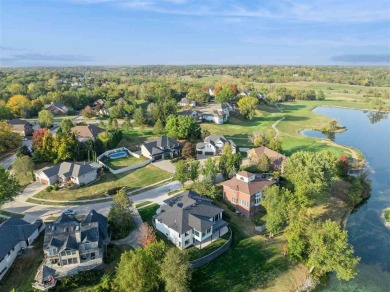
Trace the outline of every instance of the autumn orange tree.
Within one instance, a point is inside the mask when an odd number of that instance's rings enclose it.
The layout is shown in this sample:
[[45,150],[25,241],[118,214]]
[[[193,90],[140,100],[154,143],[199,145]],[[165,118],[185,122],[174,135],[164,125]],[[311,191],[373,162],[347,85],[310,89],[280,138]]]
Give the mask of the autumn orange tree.
[[154,228],[151,226],[146,222],[145,222],[141,225],[140,229],[140,233],[137,238],[139,243],[142,247],[144,247],[148,246],[148,245],[156,242],[157,240]]
[[7,103],[7,105],[11,110],[14,115],[20,117],[27,117],[30,109],[31,109],[31,103],[29,99],[26,96],[22,95],[15,95],[11,97]]

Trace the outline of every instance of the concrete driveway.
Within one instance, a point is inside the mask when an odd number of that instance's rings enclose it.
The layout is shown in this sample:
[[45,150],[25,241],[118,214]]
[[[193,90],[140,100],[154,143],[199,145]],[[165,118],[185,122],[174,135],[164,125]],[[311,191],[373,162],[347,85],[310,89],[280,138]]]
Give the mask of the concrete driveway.
[[152,164],[157,167],[170,173],[175,173],[175,165],[173,164],[168,160],[161,160],[159,161],[153,162]]

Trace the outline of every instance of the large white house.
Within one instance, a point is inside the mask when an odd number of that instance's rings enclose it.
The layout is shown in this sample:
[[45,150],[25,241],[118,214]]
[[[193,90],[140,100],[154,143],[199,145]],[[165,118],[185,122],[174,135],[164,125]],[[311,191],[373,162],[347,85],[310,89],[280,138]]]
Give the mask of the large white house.
[[196,152],[198,155],[213,156],[219,155],[223,149],[225,145],[225,144],[229,144],[231,146],[233,155],[237,150],[236,144],[232,141],[221,135],[208,135],[204,140],[204,142],[197,143],[196,146]]
[[180,249],[184,249],[192,245],[201,248],[211,241],[216,239],[225,234],[228,230],[226,221],[222,220],[222,209],[214,205],[211,200],[192,191],[187,191],[172,198],[166,201],[164,205],[160,209],[160,213],[153,218],[153,223],[157,230],[161,232]]
[[4,276],[13,263],[18,253],[23,249],[28,248],[39,235],[40,226],[37,224],[31,224],[17,217],[11,217],[0,226],[0,281]]
[[87,184],[97,179],[98,169],[102,168],[102,166],[96,163],[78,163],[62,162],[62,163],[55,165],[51,167],[46,167],[36,172],[35,173],[36,180],[46,185],[52,185],[56,183],[65,183],[72,182],[78,185],[83,184]]

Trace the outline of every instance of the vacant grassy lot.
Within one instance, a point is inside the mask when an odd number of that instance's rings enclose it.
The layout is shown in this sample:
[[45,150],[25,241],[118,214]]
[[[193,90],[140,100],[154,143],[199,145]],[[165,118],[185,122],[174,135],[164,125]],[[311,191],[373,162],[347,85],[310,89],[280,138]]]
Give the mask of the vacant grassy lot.
[[118,147],[125,147],[132,151],[136,151],[140,149],[140,147],[141,143],[148,139],[156,135],[152,133],[154,132],[152,128],[147,128],[145,127],[142,132],[138,127],[131,130],[123,130],[123,137],[122,139],[117,146]]
[[254,225],[251,220],[238,216],[225,208],[225,212],[230,218],[230,224],[233,234],[233,241],[231,247],[222,255],[219,258],[205,266],[194,270],[191,291],[248,291],[252,289],[270,290],[277,291],[291,291],[296,289],[305,277],[307,272],[304,267],[290,263],[287,258],[282,255],[284,240],[282,237],[272,239],[268,239],[260,235],[255,232]]
[[116,175],[109,173],[104,174],[99,180],[92,184],[75,190],[62,190],[49,192],[43,191],[33,197],[39,198],[57,200],[80,200],[104,197],[106,192],[111,189],[123,187],[127,187],[129,191],[132,191],[163,180],[169,178],[171,174],[153,166],[154,165],[147,165],[149,166],[132,171],[122,173]]
[[14,288],[17,292],[22,291],[34,291],[31,285],[34,281],[34,278],[39,267],[43,259],[43,244],[44,232],[42,232],[34,242],[32,249],[28,249],[24,254],[16,259],[13,264],[0,283],[0,291],[10,291]]
[[142,156],[139,158],[132,156],[127,156],[129,157],[125,157],[116,159],[109,159],[105,164],[112,169],[114,169],[114,170],[126,167],[140,163],[141,163],[147,160],[146,158]]

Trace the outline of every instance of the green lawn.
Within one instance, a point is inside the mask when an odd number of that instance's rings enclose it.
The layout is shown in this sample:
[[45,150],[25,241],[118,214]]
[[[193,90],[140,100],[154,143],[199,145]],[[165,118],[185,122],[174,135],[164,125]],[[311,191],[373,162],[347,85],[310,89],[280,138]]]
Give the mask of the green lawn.
[[152,225],[152,219],[155,214],[156,216],[156,210],[161,206],[157,204],[153,204],[144,208],[139,209],[138,211],[143,221],[148,223],[151,227]]
[[296,273],[294,266],[290,264],[287,258],[282,255],[284,241],[280,238],[272,239],[268,239],[255,233],[254,226],[251,220],[239,216],[228,210],[224,210],[230,218],[230,224],[233,234],[233,241],[231,247],[222,255],[215,260],[205,266],[194,270],[191,285],[191,291],[249,291],[253,289],[260,290],[266,289],[272,286],[272,291],[293,291],[295,287],[286,280],[277,278],[282,275],[287,274],[289,279],[294,279],[302,276]]
[[140,147],[141,143],[150,138],[155,136],[155,134],[153,134],[153,128],[145,128],[142,135],[140,135],[139,130],[139,128],[135,128],[131,130],[126,130],[122,129],[123,133],[123,137],[121,141],[118,143],[117,147],[125,147],[132,151],[140,150],[139,149],[139,145]]
[[245,120],[234,116],[229,119],[228,123],[221,125],[217,125],[210,123],[203,123],[201,127],[207,129],[213,134],[221,134],[233,140],[238,146],[247,147],[253,147],[249,140],[249,135],[257,131],[263,131],[266,129],[272,129],[272,125],[277,121],[283,117],[285,118],[279,122],[276,127],[280,132],[280,138],[282,142],[282,152],[288,155],[300,150],[315,152],[322,150],[327,150],[332,152],[337,155],[344,154],[350,156],[350,151],[324,143],[319,139],[301,136],[300,131],[306,129],[315,129],[319,130],[328,125],[331,120],[329,117],[317,114],[311,111],[317,106],[339,106],[362,109],[371,107],[371,105],[364,102],[362,98],[358,99],[327,97],[326,101],[299,101],[282,103],[278,104],[283,111],[282,113],[274,106],[259,105],[256,115],[252,120]]
[[127,167],[133,165],[141,163],[147,160],[146,158],[142,156],[139,158],[135,157],[130,155],[131,156],[115,159],[110,159],[106,162],[104,162],[107,166],[114,170]]
[[34,181],[34,178],[31,172],[23,173],[19,173],[21,172],[17,173],[16,172],[15,176],[19,183],[22,187],[25,187],[30,184]]
[[153,166],[152,164],[136,170],[115,175],[110,173],[105,173],[99,180],[92,184],[75,190],[63,190],[47,192],[44,190],[33,197],[56,200],[79,200],[105,197],[106,191],[116,188],[127,187],[129,192],[135,190],[171,177],[171,174]]
[[20,218],[24,218],[24,215],[22,214],[13,213],[3,210],[0,209],[0,214],[6,216],[10,216],[8,217],[15,216]]

